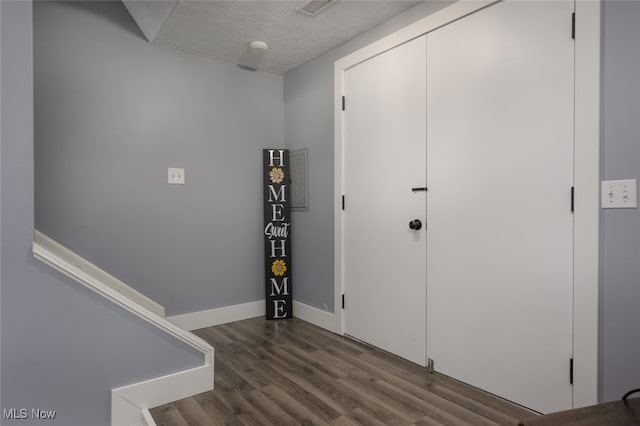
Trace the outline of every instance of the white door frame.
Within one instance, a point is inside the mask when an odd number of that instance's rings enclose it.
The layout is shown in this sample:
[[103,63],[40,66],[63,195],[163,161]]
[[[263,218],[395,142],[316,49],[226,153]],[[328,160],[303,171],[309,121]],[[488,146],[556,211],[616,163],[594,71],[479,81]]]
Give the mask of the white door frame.
[[[601,0],[577,0],[575,5],[576,15],[575,68],[575,128],[574,181],[575,187],[574,238],[574,288],[573,339],[574,372],[573,403],[574,408],[598,403],[598,364],[599,244],[600,130],[600,29]],[[344,72],[367,59],[493,4],[498,1],[460,1],[336,61],[334,68],[335,99],[334,116],[335,133],[334,144],[334,238],[335,274],[334,281],[334,322],[331,328],[335,333],[344,334],[342,303],[343,285],[343,239],[341,197],[343,193],[343,130],[342,111],[340,99],[344,92]]]

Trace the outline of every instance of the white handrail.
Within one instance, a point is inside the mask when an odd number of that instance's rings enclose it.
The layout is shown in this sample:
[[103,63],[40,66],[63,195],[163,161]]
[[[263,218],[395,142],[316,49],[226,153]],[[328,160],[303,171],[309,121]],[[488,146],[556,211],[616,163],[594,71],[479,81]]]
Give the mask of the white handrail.
[[205,355],[205,362],[211,365],[213,358],[213,349],[207,342],[195,335],[178,327],[145,307],[137,303],[93,277],[83,270],[72,264],[46,247],[38,241],[34,241],[33,246],[33,254],[35,258],[47,264],[119,306],[192,347],[201,352]]
[[37,230],[34,230],[34,241],[67,262],[86,272],[91,276],[115,290],[121,293],[135,302],[143,306],[162,317],[165,317],[165,310],[163,306],[131,287],[107,272],[48,236]]

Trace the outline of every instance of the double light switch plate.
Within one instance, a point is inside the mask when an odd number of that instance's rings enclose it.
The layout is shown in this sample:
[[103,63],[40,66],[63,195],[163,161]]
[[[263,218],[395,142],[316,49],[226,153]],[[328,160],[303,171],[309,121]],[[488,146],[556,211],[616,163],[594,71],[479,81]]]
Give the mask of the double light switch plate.
[[183,185],[185,184],[185,172],[184,168],[169,168],[168,171],[168,184],[172,184]]
[[621,180],[601,181],[601,208],[637,208],[637,179],[629,179],[627,180]]

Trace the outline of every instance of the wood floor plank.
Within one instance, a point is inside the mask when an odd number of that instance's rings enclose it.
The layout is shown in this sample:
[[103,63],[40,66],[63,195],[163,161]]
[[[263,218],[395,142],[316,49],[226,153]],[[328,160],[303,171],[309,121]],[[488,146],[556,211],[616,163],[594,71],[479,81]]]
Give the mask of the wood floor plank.
[[342,414],[345,411],[338,405],[334,404],[332,400],[324,395],[315,388],[304,386],[304,381],[301,381],[298,376],[287,373],[279,382],[283,380],[288,380],[288,385],[279,388],[286,389],[287,393],[304,405],[315,415],[326,421],[334,419]]
[[245,425],[253,425],[264,424],[265,426],[278,425],[268,421],[267,417],[262,415],[257,409],[244,398],[245,393],[238,391],[230,391],[228,392],[220,393],[216,396],[222,403],[228,407],[230,411],[234,414],[235,418]]
[[385,424],[378,419],[362,410],[358,408],[348,415],[348,416],[353,422],[359,425],[366,426],[385,426]]
[[335,356],[330,353],[325,349],[313,353],[313,356],[316,360],[317,363],[324,365],[324,369],[331,369],[335,375],[339,375],[339,377],[343,377],[347,375],[351,371],[357,367],[354,366],[343,359]]
[[428,417],[423,417],[425,418],[420,419],[411,425],[412,426],[443,426],[443,423],[440,422],[435,420]]
[[245,396],[248,402],[261,412],[265,419],[277,425],[284,426],[294,426],[298,424],[298,422],[279,406],[260,391],[256,390],[249,393]]
[[368,397],[381,406],[393,412],[404,419],[405,424],[410,423],[426,415],[427,408],[424,407],[423,404],[417,405],[413,401],[405,399],[405,395],[397,394],[390,388],[374,378],[364,373],[360,376],[351,374],[344,378],[339,379],[339,381],[349,387],[355,392],[362,393],[366,393]]
[[316,346],[322,348],[333,344],[337,341],[335,339],[345,340],[344,336],[339,336],[326,330],[317,327],[297,318],[293,318],[293,324],[296,326],[291,328],[304,339],[314,342]]
[[[260,388],[273,383],[273,381],[260,370],[264,370],[262,363],[259,359],[253,357],[245,350],[235,350],[232,357],[225,354],[224,362],[237,373],[238,376],[248,383],[254,388]],[[241,348],[240,346],[236,346],[237,348]],[[236,343],[229,345],[230,346]]]
[[155,421],[158,426],[190,426],[187,422],[182,416],[174,404],[170,404],[154,409],[150,410],[150,412]]
[[284,351],[277,345],[273,345],[269,346],[265,346],[249,348],[248,349],[253,351],[260,359],[263,364],[272,368],[277,371],[284,373],[285,372],[294,372],[303,366],[301,361]]
[[242,426],[242,423],[237,419],[235,415],[218,397],[221,392],[211,391],[192,397],[213,420],[213,426]]
[[[425,377],[421,380],[411,381],[399,376],[396,367],[389,366],[380,369],[379,359],[375,359],[375,364],[368,363],[371,359],[368,353],[358,357],[353,357],[344,353],[341,358],[349,360],[356,370],[367,371],[370,375],[379,377],[388,383],[411,395],[417,396],[422,400],[427,401],[435,407],[456,413],[461,418],[457,421],[467,421],[485,422],[487,418],[491,423],[506,424],[517,422],[518,418],[510,416],[479,402],[456,393],[436,384],[426,386],[430,377],[424,368],[419,370],[419,375]],[[485,419],[475,419],[474,413]],[[417,377],[410,376],[412,380]],[[469,413],[462,412],[464,410],[469,411]],[[396,374],[389,372],[393,370]]]
[[[292,380],[287,376],[288,370],[282,370],[278,371],[269,365],[265,364],[264,359],[259,365],[255,364],[256,369],[243,367],[243,362],[239,353],[235,352],[236,358],[233,360],[230,359],[226,361],[234,367],[239,375],[254,385],[258,388],[263,388],[268,386],[274,384],[283,389],[286,389],[289,394],[302,401],[317,415],[326,420],[330,420],[342,414],[339,409],[321,398],[313,392],[308,392],[306,388],[301,387],[299,382]],[[302,371],[310,367],[303,363],[296,371]]]
[[330,384],[325,380],[320,379],[313,368],[309,367],[308,369],[294,373],[290,373],[286,376],[298,385],[324,402],[333,408],[338,415],[344,414],[355,408],[358,404],[357,400],[347,397],[343,392],[341,393],[339,387],[335,386],[336,382],[332,379]]
[[297,400],[285,391],[275,386],[269,386],[260,390],[263,394],[274,402],[292,417],[301,425],[321,425],[326,424],[326,421],[316,415],[307,407],[298,400]]
[[353,411],[359,408],[373,416],[382,420],[387,424],[407,424],[406,419],[387,409],[375,400],[370,398],[369,392],[363,393],[355,392],[339,380],[335,380],[319,371],[316,371],[311,368],[303,374],[295,374],[293,379],[301,386],[324,393],[329,398],[345,410],[349,411]]
[[341,346],[345,350],[351,352],[355,355],[358,355],[368,351],[375,350],[374,348],[370,346],[351,338],[339,335],[320,328],[302,320],[294,318],[294,320],[298,326],[303,329],[311,330],[316,333],[321,335],[323,343],[321,346],[323,348],[328,346],[337,345]]
[[352,339],[334,334],[299,319],[267,321],[263,318],[254,318],[202,329],[194,332],[215,347],[215,390],[151,409],[151,413],[159,426],[252,425],[335,425],[339,426],[374,425],[458,426],[463,425],[517,425],[519,419],[530,416],[532,412],[440,374],[430,374],[422,367]]
[[222,375],[221,380],[215,383],[220,385],[221,390],[235,390],[237,389],[245,391],[250,391],[254,389],[253,385],[249,382],[240,374],[232,366],[226,358],[221,356],[215,360],[214,369],[214,381],[217,374]]
[[[491,406],[482,401],[477,400],[457,393],[441,385],[436,384],[428,390],[434,395],[444,399],[455,405],[462,406],[466,409],[484,417],[490,419],[499,424],[508,424],[517,422],[519,418],[510,414],[510,410],[499,409]],[[521,415],[523,409],[519,409],[520,415]]]
[[284,345],[282,347],[290,353],[292,354],[303,362],[305,366],[310,366],[322,372],[335,379],[346,376],[347,372],[335,367],[331,364],[323,362],[318,358],[319,353],[324,351],[318,350],[309,353],[294,346]]
[[513,419],[519,419],[525,412],[535,416],[536,413],[509,401],[502,399],[483,391],[441,374],[433,374],[434,391],[439,393],[439,389],[443,389],[443,395],[446,393],[457,398],[466,398],[489,407]]
[[286,342],[286,336],[283,336],[283,331],[285,330],[286,324],[282,324],[284,321],[265,321],[262,323],[250,320],[247,320],[240,325],[251,330],[256,334],[264,336],[264,338],[273,344],[276,345]]
[[214,424],[214,421],[211,417],[195,399],[191,398],[187,398],[176,402],[174,404],[180,414],[189,426],[206,426]]
[[234,342],[217,329],[218,328],[212,327],[207,327],[209,328],[199,329],[192,332],[206,341],[213,346],[216,347],[220,345],[224,345]]
[[357,426],[360,424],[355,422],[347,416],[345,415],[344,415],[334,420],[329,424],[332,426]]
[[[359,359],[372,363],[375,367],[381,369],[379,374],[403,379],[397,383],[404,382],[422,388],[426,387],[431,393],[435,394],[482,416],[490,419],[499,424],[509,424],[518,421],[518,416],[522,415],[523,409],[512,403],[500,399],[472,387],[438,374],[426,375],[424,369],[414,364],[410,365],[410,369],[404,368],[405,361],[393,355],[383,351],[373,351],[362,355]],[[415,375],[411,370],[419,372]]]
[[233,342],[244,341],[248,336],[240,330],[235,327],[233,323],[228,324],[224,324],[217,327],[216,328],[220,333]]

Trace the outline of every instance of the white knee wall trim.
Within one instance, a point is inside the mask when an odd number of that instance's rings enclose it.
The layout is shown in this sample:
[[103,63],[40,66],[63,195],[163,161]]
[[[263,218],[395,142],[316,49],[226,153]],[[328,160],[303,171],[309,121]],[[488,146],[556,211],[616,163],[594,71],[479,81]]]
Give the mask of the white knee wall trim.
[[112,390],[111,417],[111,425],[116,426],[148,426],[156,424],[148,411],[151,408],[165,404],[213,389],[214,367],[212,363],[207,365],[118,388]]

